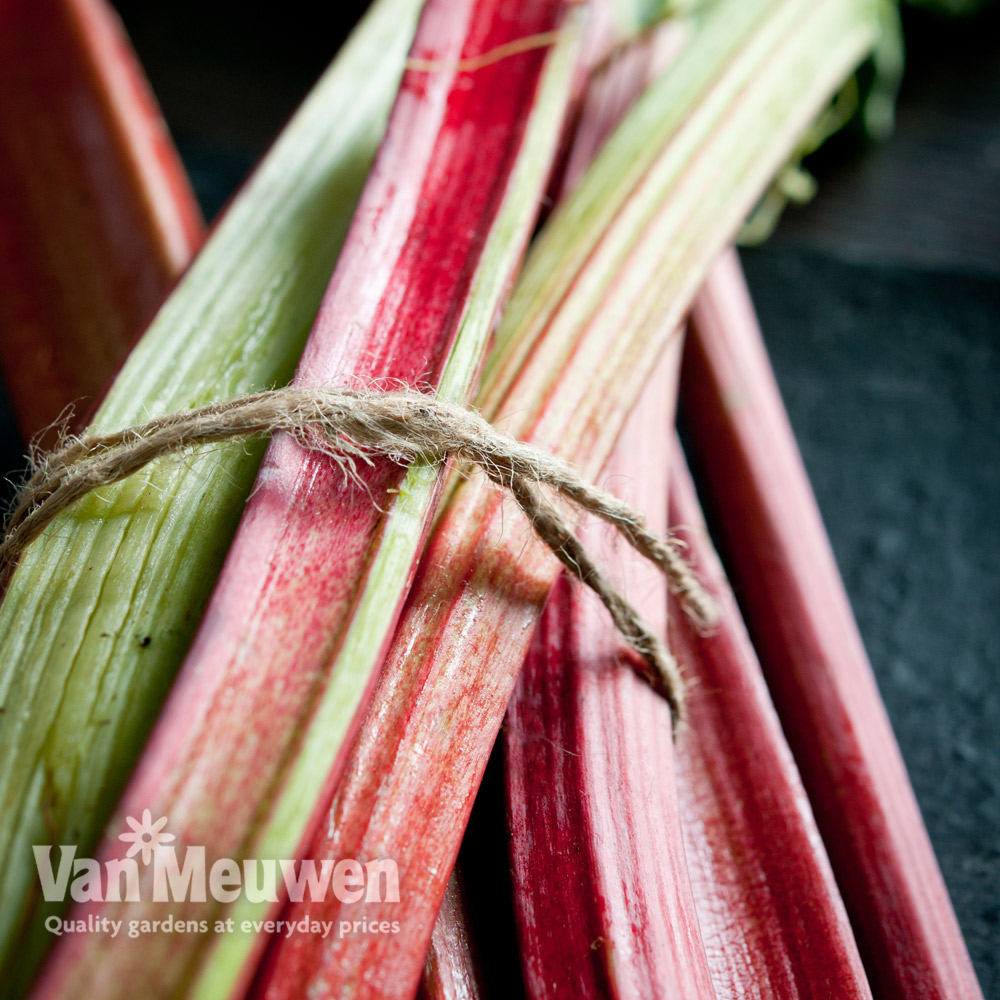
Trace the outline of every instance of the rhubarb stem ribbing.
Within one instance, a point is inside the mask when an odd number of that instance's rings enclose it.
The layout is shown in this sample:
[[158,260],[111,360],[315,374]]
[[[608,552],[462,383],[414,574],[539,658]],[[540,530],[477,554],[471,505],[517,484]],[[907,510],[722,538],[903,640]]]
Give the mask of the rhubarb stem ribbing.
[[[638,998],[661,995],[714,1000],[715,995],[688,876],[675,783],[671,711],[666,702],[640,678],[602,608],[565,574],[550,594],[507,712],[504,741],[514,889],[522,966],[530,998]],[[651,514],[651,524],[666,531],[667,461],[657,459],[673,421],[677,354],[659,364],[626,424],[605,470],[618,492]],[[630,553],[616,551],[606,527],[590,524],[585,536],[608,556],[639,601],[646,620],[664,637],[666,633],[666,584]]]
[[[145,809],[167,817],[181,842],[204,846],[209,858],[283,859],[297,856],[332,782],[388,640],[438,495],[441,469],[421,461],[406,469],[384,460],[364,471],[364,483],[349,481],[335,461],[300,447],[288,433],[274,438],[211,600],[173,692],[106,837],[101,856],[121,856],[118,829]],[[576,35],[576,11],[566,20],[562,1],[430,0],[423,12],[412,54],[420,61],[405,73],[389,126],[295,379],[296,385],[407,386],[433,389],[448,402],[464,403],[474,390],[494,321],[531,232],[568,98]],[[108,946],[80,940],[59,943],[37,995],[69,995],[85,985],[90,996],[112,997],[141,985],[146,996],[171,996],[185,980],[191,995],[215,998],[242,993],[264,939],[240,928],[273,912],[276,901],[244,896],[224,910],[237,931],[208,937],[117,939]],[[217,916],[223,905],[182,899],[155,901],[147,896],[133,904],[101,903],[87,910],[126,919]],[[461,68],[466,59],[515,39],[564,26],[554,45],[519,53],[473,71]]]
[[[597,475],[639,390],[710,265],[818,109],[872,44],[876,25],[871,4],[846,2],[723,3],[709,7],[683,54],[616,132],[577,191],[553,214],[531,252],[498,336],[499,354],[489,366],[480,402],[485,413],[514,434],[575,462],[583,475]],[[537,618],[559,566],[533,544],[493,492],[463,481],[436,526],[399,625],[369,711],[321,831],[309,846],[310,857],[376,857],[388,850],[397,861],[404,894],[400,903],[311,904],[326,919],[398,919],[402,934],[385,939],[352,937],[327,942],[303,937],[272,944],[254,995],[275,999],[323,987],[343,996],[405,996],[415,987],[435,916],[482,773]],[[653,134],[662,140],[654,154],[645,149]],[[692,64],[705,88],[690,85]],[[654,107],[670,119],[666,128],[657,123]]]
[[[52,943],[41,922],[56,904],[42,904],[31,849],[33,844],[73,844],[88,852],[109,815],[190,641],[259,464],[261,447],[213,447],[186,461],[166,461],[80,502],[31,545],[14,574],[0,609],[0,704],[0,855],[8,861],[0,878],[0,970],[8,983],[25,949]],[[213,231],[208,242],[129,357],[98,413],[93,429],[124,428],[149,416],[283,383],[289,379],[322,296],[384,125],[412,33],[417,0],[380,0]]]
[[822,833],[878,1000],[919,997],[979,1000],[981,994],[865,651],[785,412],[736,257],[734,253],[717,265],[694,309],[683,383],[684,405],[728,561],[728,568]]

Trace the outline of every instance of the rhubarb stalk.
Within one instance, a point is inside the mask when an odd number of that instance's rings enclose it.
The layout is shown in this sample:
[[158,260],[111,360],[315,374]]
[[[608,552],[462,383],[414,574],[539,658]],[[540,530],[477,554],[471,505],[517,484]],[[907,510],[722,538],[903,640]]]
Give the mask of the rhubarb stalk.
[[[8,861],[0,878],[0,979],[12,989],[24,981],[39,951],[51,940],[41,921],[57,904],[41,905],[31,845],[73,844],[84,854],[103,827],[193,634],[261,458],[260,446],[212,447],[194,460],[161,462],[128,481],[87,497],[33,544],[15,572],[0,610],[0,704],[0,855]],[[98,413],[96,428],[121,428],[149,416],[269,386],[289,378],[326,285],[385,122],[413,29],[418,0],[380,0],[232,205],[127,361]]]
[[[598,474],[638,390],[713,260],[825,99],[873,43],[874,11],[868,3],[796,1],[773,3],[723,1],[710,7],[676,62],[629,114],[570,198],[557,208],[533,247],[499,332],[480,402],[485,414],[513,433],[576,463],[587,477]],[[496,495],[476,482],[459,484],[428,545],[369,711],[309,857],[395,858],[399,866],[401,902],[291,904],[287,916],[400,921],[400,935],[353,935],[326,941],[306,935],[271,944],[254,995],[277,999],[323,989],[339,996],[407,997],[416,986],[433,923],[477,787],[541,607],[558,573],[558,563],[537,546]]]
[[[637,998],[658,995],[715,999],[714,991],[687,870],[675,784],[671,715],[668,703],[636,674],[602,607],[564,574],[550,595],[508,709],[504,741],[515,904],[523,972],[529,998]],[[673,421],[677,354],[658,365],[603,472],[625,500],[653,513],[650,524],[666,531],[667,461],[655,459]],[[666,636],[666,583],[636,554],[614,550],[608,530],[591,523],[585,537],[598,551],[607,552],[654,630]]]
[[[159,724],[120,805],[101,857],[125,855],[116,833],[146,809],[167,817],[180,843],[204,847],[210,865],[218,858],[294,858],[346,745],[395,621],[439,490],[439,467],[419,462],[406,471],[384,460],[365,472],[363,484],[348,480],[336,463],[279,434],[270,446],[216,590]],[[296,376],[296,384],[407,385],[433,388],[447,402],[465,402],[472,393],[499,307],[528,240],[555,151],[574,63],[577,12],[567,19],[562,1],[432,0],[425,8],[389,128]],[[259,936],[238,931],[206,939],[196,934],[108,941],[64,940],[57,948],[36,995],[116,996],[140,986],[146,996],[170,996],[191,977],[193,994],[215,997],[237,994],[253,969]],[[155,902],[147,897],[132,904],[97,903],[83,909],[118,919],[215,918],[213,905],[182,899]],[[267,917],[275,902],[245,895],[227,910],[236,925]],[[534,36],[549,41],[493,61],[489,54]]]
[[698,915],[718,995],[805,998],[828,995],[863,1000],[871,994],[845,910],[803,788],[733,596],[709,540],[679,444],[674,446],[670,474],[670,524],[678,525],[690,559],[720,607],[720,619],[708,635],[700,635],[674,603],[671,611],[670,645],[690,670],[689,724],[678,745],[678,789],[686,849]]
[[[690,997],[714,996],[686,868],[673,776],[674,759],[669,706],[635,675],[603,612],[563,574],[550,595],[507,711],[504,743],[513,885],[523,973],[529,997],[643,996],[660,989]],[[684,40],[678,24],[669,22],[619,53],[591,77],[562,180],[563,197],[574,188],[610,132]],[[661,362],[628,420],[604,473],[640,509],[653,511],[652,526],[666,531],[667,462],[650,462],[673,420],[676,379],[675,351]],[[643,618],[666,636],[666,586],[634,552],[614,553],[630,591],[643,595]],[[607,551],[610,535],[590,525],[590,541]]]
[[202,221],[190,185],[120,23],[104,0],[9,0],[0,6],[0,363],[21,434],[28,440],[56,420],[70,403],[89,409],[202,240]]
[[[720,995],[752,995],[765,980],[777,996],[802,996],[828,975],[857,997],[867,995],[855,948],[811,820],[803,811],[803,792],[760,682],[758,667],[715,562],[699,534],[690,553],[711,576],[725,614],[707,643],[678,617],[673,627],[686,632],[682,658],[692,687],[690,717],[682,735],[680,761],[685,810],[681,818],[699,891],[695,908],[684,865],[664,887],[644,866],[661,856],[683,862],[678,796],[673,779],[673,746],[661,746],[670,721],[666,705],[644,712],[643,696],[630,694],[638,680],[612,665],[620,646],[581,589],[563,577],[550,597],[508,711],[506,737],[509,811],[523,964],[531,995],[642,995],[640,983],[668,983],[678,963],[665,939],[660,913],[707,932],[711,972]],[[622,53],[591,81],[564,179],[571,187],[583,164],[644,84],[653,65],[670,56],[677,33],[661,32]],[[618,465],[645,494],[644,506],[666,517],[666,458],[651,462],[648,457]],[[693,524],[697,508],[682,464],[674,492],[683,504],[678,523]],[[655,898],[680,885],[689,886],[684,906],[665,907]],[[788,829],[780,850],[767,852],[772,839],[759,835],[780,823]],[[761,801],[763,788],[771,805],[752,817],[741,803]],[[796,947],[796,938],[822,938],[821,950]],[[665,416],[646,430],[652,439],[668,430]],[[722,696],[722,711],[713,696],[725,685],[736,697]],[[588,955],[582,939],[589,927],[595,948]],[[747,768],[747,761],[766,761],[772,766]],[[567,929],[562,914],[577,915]],[[782,927],[790,913],[797,926]]]
[[457,867],[450,877],[434,927],[420,985],[419,1000],[478,1000],[486,995],[484,990],[464,897],[464,892]]
[[695,307],[684,373],[684,406],[727,557],[727,565],[820,828],[854,927],[875,996],[882,1000],[916,997],[979,999],[981,993],[880,696],[771,369],[735,253],[717,265]]

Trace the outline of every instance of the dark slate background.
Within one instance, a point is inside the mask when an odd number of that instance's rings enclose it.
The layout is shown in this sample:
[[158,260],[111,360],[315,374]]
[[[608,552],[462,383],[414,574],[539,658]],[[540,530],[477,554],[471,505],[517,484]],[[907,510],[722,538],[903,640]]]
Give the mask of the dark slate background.
[[[1000,696],[997,691],[1000,527],[1000,19],[996,8],[977,22],[947,22],[923,13],[907,13],[909,68],[901,94],[896,135],[879,147],[843,136],[812,159],[821,192],[811,206],[790,211],[765,247],[743,252],[745,267],[786,402],[906,761],[986,995],[1000,997],[1000,842]],[[362,4],[322,4],[293,0],[266,5],[224,0],[122,0],[117,4],[162,104],[207,215],[214,216],[326,64]],[[490,891],[488,880],[470,889]]]

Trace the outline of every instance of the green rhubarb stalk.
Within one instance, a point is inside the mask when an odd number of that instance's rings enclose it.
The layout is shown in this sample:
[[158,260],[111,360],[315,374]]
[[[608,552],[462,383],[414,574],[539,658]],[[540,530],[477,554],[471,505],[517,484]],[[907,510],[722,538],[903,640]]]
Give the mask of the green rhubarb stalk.
[[[31,546],[14,575],[0,611],[0,762],[0,857],[11,859],[0,876],[0,982],[11,988],[15,969],[27,969],[45,939],[30,845],[69,843],[86,852],[103,826],[192,637],[259,464],[263,446],[236,444],[180,460],[161,461],[126,482],[97,491],[64,515]],[[291,376],[336,259],[391,107],[420,5],[419,0],[379,0],[233,204],[174,293],[168,298],[114,383],[91,429],[119,428],[170,411],[282,383]]]

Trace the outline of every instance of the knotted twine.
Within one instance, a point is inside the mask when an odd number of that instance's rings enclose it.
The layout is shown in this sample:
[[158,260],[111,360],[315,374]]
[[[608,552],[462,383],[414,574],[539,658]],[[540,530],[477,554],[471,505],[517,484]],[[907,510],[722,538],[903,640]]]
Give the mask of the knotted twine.
[[679,540],[651,533],[642,514],[612,495],[584,481],[569,463],[498,431],[477,412],[407,389],[382,392],[341,388],[306,388],[293,386],[251,394],[159,417],[117,432],[68,438],[53,451],[33,456],[31,474],[19,492],[0,543],[0,574],[6,573],[29,543],[62,511],[94,489],[120,481],[162,456],[199,445],[267,436],[283,429],[305,448],[325,454],[338,463],[347,476],[359,482],[358,463],[371,465],[377,456],[405,465],[418,460],[437,462],[452,458],[478,466],[492,482],[510,492],[539,537],[573,576],[597,593],[627,643],[644,659],[648,678],[670,703],[676,723],[683,717],[684,685],[677,662],[582,545],[560,511],[539,487],[544,484],[578,510],[592,513],[611,525],[628,543],[663,572],[688,614],[703,627],[714,621],[715,607],[683,557]]

